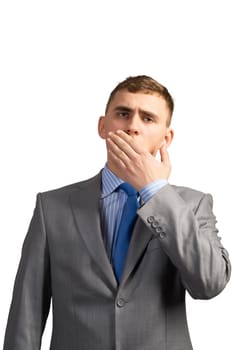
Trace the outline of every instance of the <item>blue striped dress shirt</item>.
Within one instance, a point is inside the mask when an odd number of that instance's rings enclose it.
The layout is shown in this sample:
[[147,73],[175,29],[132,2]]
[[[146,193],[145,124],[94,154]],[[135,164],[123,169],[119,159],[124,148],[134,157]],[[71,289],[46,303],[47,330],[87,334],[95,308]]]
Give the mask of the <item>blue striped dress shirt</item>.
[[[102,171],[102,190],[100,202],[101,216],[101,221],[104,244],[107,252],[108,258],[112,264],[112,256],[113,248],[115,244],[119,225],[123,210],[125,204],[127,199],[127,194],[121,189],[116,190],[123,181],[112,172],[106,165]],[[144,205],[153,195],[165,185],[168,183],[167,180],[161,179],[153,182],[147,185],[140,190],[138,198],[140,206]]]

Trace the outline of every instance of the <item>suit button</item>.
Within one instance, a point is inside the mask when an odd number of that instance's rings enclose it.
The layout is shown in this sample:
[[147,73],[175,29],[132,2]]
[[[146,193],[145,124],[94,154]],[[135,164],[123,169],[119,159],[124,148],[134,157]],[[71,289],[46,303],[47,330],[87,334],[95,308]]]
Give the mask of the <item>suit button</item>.
[[158,233],[162,232],[162,228],[159,226],[158,225],[155,229],[156,232]]
[[153,223],[155,220],[153,216],[149,216],[147,219],[147,220],[149,223]]
[[158,227],[159,223],[156,221],[152,223],[151,226],[153,228],[156,230]]
[[117,301],[117,306],[119,307],[123,307],[125,304],[125,300],[121,298],[120,297]]
[[164,232],[160,232],[159,237],[162,239],[166,237],[166,233]]

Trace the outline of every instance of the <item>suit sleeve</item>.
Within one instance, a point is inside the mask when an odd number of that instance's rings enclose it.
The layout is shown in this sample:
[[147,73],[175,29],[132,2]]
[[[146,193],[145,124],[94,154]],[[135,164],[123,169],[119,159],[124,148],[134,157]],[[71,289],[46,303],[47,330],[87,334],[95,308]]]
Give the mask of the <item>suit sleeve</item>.
[[41,346],[41,339],[49,311],[51,295],[50,272],[48,245],[43,217],[43,211],[40,194],[38,194],[34,211],[25,240],[23,244],[21,257],[15,281],[12,299],[6,330],[3,350],[38,350]]
[[213,203],[212,196],[208,194],[201,194],[197,195],[196,204],[194,208],[189,205],[189,201],[183,199],[175,190],[172,186],[166,185],[139,210],[138,214],[160,241],[163,249],[170,259],[180,272],[182,283],[192,297],[198,299],[208,299],[214,297],[222,291],[230,278],[231,270],[231,265],[229,260],[228,253],[221,243],[216,226],[216,219],[213,213]]

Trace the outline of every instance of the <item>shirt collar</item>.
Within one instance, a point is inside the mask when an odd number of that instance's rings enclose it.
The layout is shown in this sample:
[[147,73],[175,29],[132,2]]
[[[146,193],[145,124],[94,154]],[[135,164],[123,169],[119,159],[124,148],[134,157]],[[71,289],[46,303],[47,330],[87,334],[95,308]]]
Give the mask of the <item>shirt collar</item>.
[[107,164],[106,164],[102,171],[102,191],[101,198],[103,198],[109,195],[115,191],[116,189],[123,181],[108,168]]

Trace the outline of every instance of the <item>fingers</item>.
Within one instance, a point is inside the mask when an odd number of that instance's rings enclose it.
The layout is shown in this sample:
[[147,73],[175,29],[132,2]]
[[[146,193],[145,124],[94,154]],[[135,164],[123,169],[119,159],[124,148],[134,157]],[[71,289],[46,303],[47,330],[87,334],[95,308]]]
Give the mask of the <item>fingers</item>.
[[[128,161],[136,161],[139,157],[146,156],[148,153],[141,144],[137,144],[136,140],[125,132],[121,130],[117,130],[116,132],[111,132],[108,134],[107,143],[108,150],[115,158],[121,160],[126,166]],[[167,150],[167,146],[163,145],[159,150],[160,151],[161,163],[167,167],[170,167],[170,163],[169,154]]]
[[132,149],[133,150],[137,153],[140,154],[142,151],[142,147],[138,144],[134,138],[125,132],[121,130],[117,130],[116,133],[110,133],[112,137],[114,137],[117,142],[120,141],[120,142],[123,141],[129,146],[128,149]]
[[135,188],[142,188],[147,184],[159,179],[168,179],[171,169],[169,156],[166,145],[159,149],[160,153],[161,161],[156,160],[154,155],[150,153],[141,141],[141,138],[136,140],[131,136],[122,131],[117,131],[115,132],[110,132],[106,140],[108,153],[108,161],[112,168],[113,172],[125,181],[129,182],[134,185]]
[[110,138],[108,138],[107,141],[108,151],[110,155],[111,153],[112,158],[116,161],[121,161],[123,164],[128,162],[129,160],[129,159],[126,153],[118,147],[114,141]]
[[161,162],[168,166],[170,166],[170,161],[169,154],[167,150],[167,146],[165,145],[164,145],[160,148],[160,152]]
[[109,133],[109,137],[107,139],[108,150],[112,152],[113,154],[117,156],[122,160],[134,159],[136,155],[136,151],[134,149],[132,137],[126,134],[126,133],[122,131],[118,131],[115,133]]

